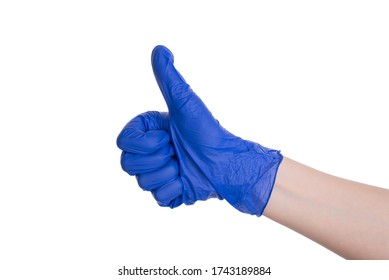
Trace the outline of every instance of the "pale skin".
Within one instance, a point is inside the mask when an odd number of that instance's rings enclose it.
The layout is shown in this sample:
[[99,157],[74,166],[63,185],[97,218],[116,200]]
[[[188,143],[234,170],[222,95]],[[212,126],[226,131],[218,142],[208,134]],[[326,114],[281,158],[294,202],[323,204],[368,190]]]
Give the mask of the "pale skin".
[[303,235],[327,248],[337,254],[347,259],[389,259],[389,190],[368,185],[344,179],[327,174],[306,166],[288,158],[284,157],[278,171],[276,180],[272,194],[264,213],[269,218]]

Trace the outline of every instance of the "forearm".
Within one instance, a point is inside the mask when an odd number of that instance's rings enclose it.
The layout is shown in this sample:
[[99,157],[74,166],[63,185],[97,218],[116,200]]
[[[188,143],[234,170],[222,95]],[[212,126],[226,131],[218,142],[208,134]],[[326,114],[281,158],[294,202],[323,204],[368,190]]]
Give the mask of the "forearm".
[[389,259],[389,190],[379,188],[347,180],[326,174],[301,164],[285,157],[279,169],[273,192],[264,213],[269,218],[294,230],[340,255],[348,259]]

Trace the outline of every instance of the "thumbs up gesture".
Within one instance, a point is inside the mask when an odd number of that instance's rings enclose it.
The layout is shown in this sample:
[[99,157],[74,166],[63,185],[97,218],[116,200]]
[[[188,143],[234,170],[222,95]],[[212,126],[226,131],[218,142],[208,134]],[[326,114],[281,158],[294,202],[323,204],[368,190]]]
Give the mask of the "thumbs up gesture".
[[174,208],[183,203],[189,205],[194,203],[198,200],[206,200],[214,197],[224,199],[239,211],[259,216],[263,213],[271,194],[279,165],[283,158],[279,151],[266,148],[256,143],[239,138],[223,128],[175,68],[173,55],[165,46],[157,46],[152,53],[152,64],[155,77],[169,110],[165,112],[150,111],[139,115],[127,123],[117,138],[117,145],[123,151],[121,157],[121,165],[124,171],[131,175],[135,175],[139,185],[143,189],[151,192],[159,205]]

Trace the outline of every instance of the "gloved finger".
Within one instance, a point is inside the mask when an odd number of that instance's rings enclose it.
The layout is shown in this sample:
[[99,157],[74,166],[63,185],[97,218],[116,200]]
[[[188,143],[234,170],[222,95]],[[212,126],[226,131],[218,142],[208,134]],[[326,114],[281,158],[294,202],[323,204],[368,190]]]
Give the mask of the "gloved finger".
[[154,111],[149,112],[137,116],[128,122],[119,135],[117,139],[117,145],[121,150],[132,153],[139,154],[151,154],[168,144],[170,140],[170,137],[167,131],[169,129],[168,126],[167,114]]
[[177,197],[170,202],[168,206],[171,208],[174,208],[180,206],[183,202],[183,195],[181,195]]
[[163,46],[158,46],[153,49],[152,55],[152,64],[155,77],[161,91],[168,106],[170,112],[180,110],[190,99],[194,98],[199,101],[197,105],[203,106],[205,109],[205,105],[201,101],[194,93],[193,91],[180,74],[176,69],[174,65],[174,57],[170,50]]
[[176,179],[169,183],[163,186],[152,191],[152,193],[154,197],[160,206],[170,206],[173,200],[181,195],[182,195],[183,189],[183,185],[180,177],[177,177]]
[[171,158],[174,154],[174,148],[170,145],[166,145],[154,153],[146,155],[140,154],[135,154],[126,152],[122,152],[121,159],[121,163],[122,169],[131,175],[136,175],[142,173],[146,173],[160,168],[166,164]]
[[178,175],[178,165],[176,159],[172,159],[162,167],[156,170],[149,172],[145,173],[141,173],[136,176],[139,186],[144,190],[151,191],[168,183],[174,180]]
[[156,46],[152,53],[152,64],[155,77],[169,109],[169,114],[172,119],[174,119],[181,129],[185,129],[189,133],[196,134],[195,137],[200,139],[207,138],[207,136],[212,137],[220,132],[219,123],[213,116],[201,99],[197,96],[179,73],[174,66],[174,58],[172,53],[165,46]]

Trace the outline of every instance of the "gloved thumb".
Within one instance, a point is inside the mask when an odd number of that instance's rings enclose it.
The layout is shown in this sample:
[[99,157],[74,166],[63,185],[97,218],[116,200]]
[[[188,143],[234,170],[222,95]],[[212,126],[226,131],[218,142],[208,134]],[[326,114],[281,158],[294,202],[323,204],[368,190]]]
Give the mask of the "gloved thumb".
[[174,57],[171,51],[167,48],[163,46],[156,46],[152,53],[152,65],[155,77],[157,82],[166,102],[170,112],[180,110],[183,106],[189,99],[194,93],[190,87],[179,73],[174,66]]

